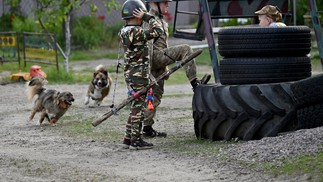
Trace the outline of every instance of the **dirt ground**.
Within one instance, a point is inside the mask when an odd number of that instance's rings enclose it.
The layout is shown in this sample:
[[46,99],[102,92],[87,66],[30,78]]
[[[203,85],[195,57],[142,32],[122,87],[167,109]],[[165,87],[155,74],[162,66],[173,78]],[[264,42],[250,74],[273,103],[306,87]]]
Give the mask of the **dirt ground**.
[[[299,153],[314,153],[322,151],[323,128],[299,131],[282,136],[255,141],[236,143],[225,145],[218,151],[218,155],[208,155],[196,153],[195,155],[183,155],[179,152],[175,152],[167,147],[169,143],[174,142],[174,137],[188,138],[188,140],[196,140],[194,134],[191,104],[193,92],[188,84],[180,85],[166,85],[165,97],[161,105],[161,111],[158,116],[159,121],[155,125],[157,129],[169,132],[167,138],[147,139],[155,145],[154,150],[132,151],[122,148],[121,144],[122,138],[113,141],[101,140],[85,137],[78,137],[74,135],[69,135],[62,129],[72,122],[82,122],[82,119],[99,117],[108,110],[112,98],[112,94],[103,102],[103,106],[98,108],[90,108],[83,105],[84,95],[88,85],[71,84],[57,85],[48,84],[47,88],[51,88],[63,91],[66,90],[72,92],[76,100],[74,104],[67,112],[55,128],[46,124],[39,126],[38,121],[39,115],[30,123],[26,123],[31,110],[32,103],[26,100],[25,84],[15,83],[0,86],[0,124],[0,181],[142,181],[246,181],[285,181],[314,180],[305,175],[289,176],[275,176],[264,174],[261,170],[249,168],[238,161],[279,161],[283,157],[293,156]],[[72,68],[89,67],[106,61],[100,60],[85,64],[71,65]],[[121,84],[116,91],[117,95],[123,95],[115,100],[119,104],[124,97],[125,87]],[[121,137],[124,127],[124,123],[115,126]],[[171,121],[176,115],[186,119],[180,122]],[[100,125],[96,128],[109,127],[108,122],[104,126]],[[175,95],[182,95],[179,97],[172,97]],[[216,142],[213,147],[217,148]]]

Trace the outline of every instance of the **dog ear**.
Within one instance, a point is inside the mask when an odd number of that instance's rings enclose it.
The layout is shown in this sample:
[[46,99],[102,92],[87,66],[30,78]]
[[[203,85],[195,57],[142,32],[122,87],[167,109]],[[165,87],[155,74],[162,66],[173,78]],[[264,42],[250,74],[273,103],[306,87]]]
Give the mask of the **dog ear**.
[[33,79],[29,82],[28,86],[33,86],[37,83],[35,82],[38,81],[38,79]]
[[53,95],[54,99],[56,105],[59,105],[60,96],[60,92],[56,92],[54,96]]
[[91,82],[94,86],[96,83],[96,78],[94,76],[94,80],[93,78]]
[[106,71],[101,71],[106,77],[108,74],[108,72]]

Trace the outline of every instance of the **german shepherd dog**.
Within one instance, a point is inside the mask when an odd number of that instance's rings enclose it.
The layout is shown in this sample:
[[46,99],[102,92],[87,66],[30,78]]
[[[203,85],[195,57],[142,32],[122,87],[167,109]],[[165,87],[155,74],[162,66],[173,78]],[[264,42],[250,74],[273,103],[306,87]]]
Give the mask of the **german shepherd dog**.
[[60,92],[56,90],[50,90],[45,88],[44,86],[47,82],[48,81],[43,78],[37,77],[34,77],[31,81],[27,83],[29,87],[28,88],[28,99],[31,100],[35,97],[34,104],[31,114],[29,118],[29,122],[32,120],[37,112],[41,112],[41,116],[39,122],[41,125],[45,118],[46,117],[49,122],[51,126],[55,126],[57,122],[65,113],[72,104],[73,101],[74,103],[74,98],[72,94],[69,92]]
[[109,74],[106,68],[102,65],[98,65],[96,68],[94,74],[93,72],[93,77],[91,82],[88,88],[88,90],[86,94],[84,103],[85,105],[89,104],[90,97],[93,101],[94,99],[94,105],[99,106],[102,102],[103,99],[109,94],[112,83],[112,79]]

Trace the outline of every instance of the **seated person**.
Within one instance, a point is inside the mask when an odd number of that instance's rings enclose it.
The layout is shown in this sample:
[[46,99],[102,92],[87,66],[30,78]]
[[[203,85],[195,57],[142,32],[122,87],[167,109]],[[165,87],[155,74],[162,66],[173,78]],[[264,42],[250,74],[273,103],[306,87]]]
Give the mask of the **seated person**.
[[258,15],[259,23],[260,26],[263,27],[268,27],[266,26],[273,27],[282,27],[286,26],[285,24],[281,22],[282,20],[282,15],[281,11],[277,6],[267,5],[260,10],[255,12],[256,15]]

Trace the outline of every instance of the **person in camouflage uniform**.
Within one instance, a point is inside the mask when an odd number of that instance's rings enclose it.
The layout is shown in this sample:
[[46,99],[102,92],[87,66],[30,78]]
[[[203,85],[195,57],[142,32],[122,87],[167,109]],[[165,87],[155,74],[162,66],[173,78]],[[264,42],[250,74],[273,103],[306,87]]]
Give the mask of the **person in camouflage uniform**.
[[[179,45],[171,47],[168,46],[168,23],[164,20],[163,15],[167,13],[168,5],[169,0],[145,0],[149,7],[150,7],[149,14],[153,15],[159,24],[163,25],[163,32],[160,37],[153,39],[150,44],[151,66],[151,74],[156,78],[168,69],[167,66],[183,59],[189,55],[193,52],[190,46],[186,44]],[[161,101],[162,96],[164,92],[164,80],[158,81],[158,85],[153,85],[154,103],[154,111],[145,110],[145,115],[143,133],[145,137],[153,137],[157,136],[166,138],[167,134],[163,132],[159,132],[153,129],[152,126],[154,123],[154,118],[156,114],[156,110]],[[200,80],[197,79],[196,71],[196,67],[195,60],[192,61],[183,66],[187,76],[194,90],[199,84],[206,84],[209,80],[211,76],[210,74],[207,74]],[[144,23],[143,26],[144,29],[152,29],[151,25]]]
[[[149,60],[149,54],[147,42],[148,40],[159,37],[162,32],[162,26],[155,21],[154,17],[145,12],[146,10],[145,5],[139,0],[128,0],[123,4],[122,13],[122,18],[126,21],[126,25],[120,30],[119,34],[124,50],[124,65],[125,63],[124,72],[125,80],[130,94],[139,90],[147,86],[150,82],[149,75],[150,71]],[[141,137],[142,133],[142,124],[144,115],[146,95],[142,95],[135,99],[131,104],[130,112],[125,131],[125,135],[123,143],[127,149],[149,149],[153,147],[153,144],[143,141]],[[142,29],[142,20],[150,24],[152,28],[149,30]]]

